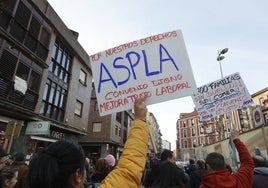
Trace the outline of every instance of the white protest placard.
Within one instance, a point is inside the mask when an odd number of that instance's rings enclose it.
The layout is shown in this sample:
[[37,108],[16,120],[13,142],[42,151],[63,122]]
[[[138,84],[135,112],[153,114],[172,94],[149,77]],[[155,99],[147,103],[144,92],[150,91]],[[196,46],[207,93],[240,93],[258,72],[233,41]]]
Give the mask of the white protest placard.
[[239,109],[247,106],[253,103],[253,101],[239,73],[235,73],[231,75],[223,78],[224,79],[217,80],[206,85],[197,88],[197,93],[192,96],[195,105],[199,115],[201,121],[205,121],[209,120],[214,117],[227,113],[233,110]]
[[181,31],[177,30],[148,37],[121,45],[90,56],[90,58],[99,110],[101,116],[117,112],[131,109],[136,98],[143,96],[147,96],[146,103],[147,105],[174,99],[181,97],[190,96],[197,90],[190,63]]

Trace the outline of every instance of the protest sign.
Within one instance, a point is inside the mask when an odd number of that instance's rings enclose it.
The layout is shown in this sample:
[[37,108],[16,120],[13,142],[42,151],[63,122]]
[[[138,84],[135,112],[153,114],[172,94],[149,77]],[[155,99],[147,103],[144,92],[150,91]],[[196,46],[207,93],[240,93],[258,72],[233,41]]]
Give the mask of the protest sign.
[[196,86],[183,38],[181,30],[177,30],[148,37],[121,45],[90,56],[92,70],[99,110],[101,116],[117,112],[131,109],[136,98],[147,96],[146,103],[147,105],[174,99],[181,97],[189,96],[196,92]]
[[221,115],[240,108],[245,107],[253,103],[253,101],[241,77],[239,73],[235,73],[231,75],[219,80],[210,83],[206,85],[197,88],[197,93],[192,96],[195,105],[199,115],[201,121],[205,121],[209,120],[214,117]]

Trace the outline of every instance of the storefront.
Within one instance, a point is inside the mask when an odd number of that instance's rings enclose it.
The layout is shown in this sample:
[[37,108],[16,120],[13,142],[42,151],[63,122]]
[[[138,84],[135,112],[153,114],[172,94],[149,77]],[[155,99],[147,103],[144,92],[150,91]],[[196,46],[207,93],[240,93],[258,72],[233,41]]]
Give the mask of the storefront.
[[86,134],[82,132],[73,128],[68,127],[64,127],[54,123],[52,123],[49,121],[33,121],[27,123],[27,126],[25,131],[25,135],[28,139],[27,144],[26,142],[27,147],[26,151],[27,157],[28,160],[41,150],[41,149],[45,148],[50,144],[59,140],[67,140],[76,143],[78,143],[78,135],[82,134]]

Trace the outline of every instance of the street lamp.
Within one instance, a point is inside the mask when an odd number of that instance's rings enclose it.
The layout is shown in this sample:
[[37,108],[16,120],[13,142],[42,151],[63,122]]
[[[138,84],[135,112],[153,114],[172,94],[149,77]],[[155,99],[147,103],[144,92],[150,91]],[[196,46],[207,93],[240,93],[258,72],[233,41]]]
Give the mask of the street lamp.
[[[228,48],[225,48],[221,50],[218,50],[218,55],[216,60],[219,62],[220,67],[221,79],[223,79],[223,74],[222,70],[221,61],[226,57],[222,55],[228,52]],[[224,125],[222,124],[220,126],[220,122],[218,120],[218,117],[216,117],[216,123],[217,129],[219,136],[219,140],[222,140],[221,131],[222,131],[222,127],[219,127]],[[229,122],[228,123],[229,128],[231,124],[231,119],[227,117],[230,115],[225,114],[227,115],[226,116],[228,119]],[[224,134],[223,132],[223,137],[225,137]],[[221,122],[221,124],[222,123],[224,122]]]
[[225,57],[222,55],[228,52],[228,48],[224,48],[223,50],[218,50],[217,62],[218,60],[220,67],[221,78],[223,78],[222,68],[221,63],[221,59],[222,61]]

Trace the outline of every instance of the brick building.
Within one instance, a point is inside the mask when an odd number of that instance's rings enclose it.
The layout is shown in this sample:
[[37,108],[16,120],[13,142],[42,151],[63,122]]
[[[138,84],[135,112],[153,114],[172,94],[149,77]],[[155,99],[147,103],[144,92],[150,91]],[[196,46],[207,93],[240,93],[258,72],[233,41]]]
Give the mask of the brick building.
[[[193,112],[187,113],[181,113],[179,118],[177,122],[177,157],[179,160],[188,161],[189,158],[199,159],[200,158],[205,158],[203,148],[210,145],[218,145],[214,150],[222,151],[220,142],[225,141],[229,138],[230,134],[230,129],[235,125],[239,129],[241,134],[248,132],[252,132],[253,130],[262,128],[267,125],[268,119],[268,88],[265,88],[251,95],[253,100],[253,104],[247,107],[240,109],[235,110],[229,113],[211,119],[210,121],[204,122],[199,121],[199,117],[195,108]],[[264,139],[260,138],[254,140],[254,143],[262,149],[268,151],[268,143],[264,135]]]

